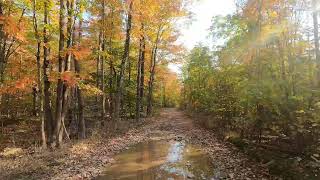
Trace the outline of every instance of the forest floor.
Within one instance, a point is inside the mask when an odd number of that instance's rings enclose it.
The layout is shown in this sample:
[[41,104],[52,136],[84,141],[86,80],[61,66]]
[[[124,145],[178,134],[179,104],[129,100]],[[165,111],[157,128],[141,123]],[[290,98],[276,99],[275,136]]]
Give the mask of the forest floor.
[[163,109],[159,116],[141,121],[138,126],[132,127],[125,132],[109,138],[94,136],[86,140],[67,144],[64,148],[58,151],[51,152],[47,151],[43,152],[22,153],[18,156],[0,157],[0,179],[91,179],[101,174],[106,166],[113,162],[113,156],[135,144],[153,139],[173,139],[177,137],[182,138],[187,142],[200,146],[210,157],[214,163],[215,168],[219,170],[221,179],[243,179],[247,180],[252,179],[273,179],[269,174],[267,168],[256,162],[252,161],[231,144],[225,142],[219,141],[216,137],[214,132],[205,129],[193,123],[192,119],[187,116],[182,112],[176,109]]

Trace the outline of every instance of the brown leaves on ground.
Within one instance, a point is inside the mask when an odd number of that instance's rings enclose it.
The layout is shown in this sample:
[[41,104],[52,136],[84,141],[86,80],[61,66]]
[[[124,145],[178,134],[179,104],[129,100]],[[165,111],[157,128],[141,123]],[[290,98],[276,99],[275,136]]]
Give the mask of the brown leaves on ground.
[[147,119],[144,124],[132,128],[124,134],[109,138],[93,138],[83,141],[67,145],[62,149],[58,151],[37,153],[21,157],[0,159],[0,179],[28,178],[39,179],[87,179],[95,177],[102,173],[104,167],[113,162],[112,156],[128,147],[143,141],[160,138],[168,138],[182,137],[189,142],[198,145],[204,149],[210,156],[215,165],[215,169],[219,170],[219,177],[231,179],[271,179],[266,169],[260,165],[249,160],[241,153],[235,149],[232,145],[219,142],[216,138],[214,133],[194,125],[191,119],[175,109],[167,109],[162,112],[160,116],[152,119]]

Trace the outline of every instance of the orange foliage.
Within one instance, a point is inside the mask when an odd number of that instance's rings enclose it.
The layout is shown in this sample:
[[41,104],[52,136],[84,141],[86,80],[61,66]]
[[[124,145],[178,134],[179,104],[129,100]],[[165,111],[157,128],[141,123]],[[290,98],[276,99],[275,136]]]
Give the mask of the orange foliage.
[[5,86],[1,88],[0,89],[0,94],[10,94],[15,95],[21,92],[30,92],[35,83],[34,84],[34,80],[29,77],[24,77],[26,78],[19,79],[15,81],[11,82],[10,82]]
[[64,82],[66,84],[69,86],[74,87],[77,83],[77,79],[75,73],[70,71],[66,71],[65,73],[64,71],[61,75],[61,78]]
[[82,60],[86,58],[91,54],[91,50],[90,49],[83,46],[76,46],[78,47],[73,47],[69,49],[69,52],[74,55],[77,60]]
[[0,18],[0,22],[4,24],[4,32],[10,37],[12,37],[21,42],[25,41],[23,23],[11,16],[7,16],[9,17],[2,17]]

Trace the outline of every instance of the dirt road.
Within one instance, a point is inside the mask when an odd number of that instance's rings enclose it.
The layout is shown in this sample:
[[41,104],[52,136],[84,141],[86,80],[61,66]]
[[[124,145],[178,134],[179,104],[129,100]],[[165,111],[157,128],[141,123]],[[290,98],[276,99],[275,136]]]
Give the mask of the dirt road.
[[103,137],[93,137],[87,140],[67,145],[64,149],[54,152],[44,152],[24,155],[19,157],[9,158],[0,158],[0,179],[90,179],[95,177],[102,173],[107,165],[113,162],[113,156],[135,144],[152,139],[169,139],[180,138],[187,142],[201,147],[204,151],[208,153],[213,163],[218,174],[219,179],[271,179],[263,166],[249,160],[233,146],[223,142],[219,142],[216,138],[214,132],[202,128],[194,124],[192,119],[185,115],[183,112],[176,109],[163,109],[159,116],[150,119],[146,119],[145,122],[138,127],[129,129],[126,133],[107,139]]
[[195,144],[201,146],[203,150],[207,152],[210,156],[216,169],[220,176],[220,179],[264,179],[272,179],[267,170],[263,165],[257,163],[250,160],[236,148],[231,144],[224,142],[219,141],[216,137],[214,132],[210,130],[205,129],[194,123],[194,121],[183,112],[176,109],[164,109],[158,119],[158,128],[154,128],[162,131],[162,134],[173,134],[173,136],[180,136],[190,143]]

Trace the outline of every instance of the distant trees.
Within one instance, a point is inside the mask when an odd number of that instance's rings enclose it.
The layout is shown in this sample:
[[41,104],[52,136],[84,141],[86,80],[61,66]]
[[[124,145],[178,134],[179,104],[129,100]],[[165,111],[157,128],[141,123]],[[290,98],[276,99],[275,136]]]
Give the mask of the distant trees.
[[[237,14],[224,17],[214,17],[211,32],[215,40],[228,39],[221,45],[215,46],[212,52],[205,47],[199,46],[193,49],[187,58],[187,62],[183,69],[184,95],[183,106],[190,110],[195,111],[209,113],[214,117],[210,124],[219,128],[222,134],[231,131],[235,132],[241,137],[258,143],[265,142],[274,143],[274,139],[270,139],[270,136],[276,136],[278,141],[285,141],[289,139],[292,151],[302,153],[318,146],[319,131],[320,126],[318,109],[320,100],[319,87],[314,83],[318,78],[317,74],[319,70],[318,63],[318,33],[317,12],[307,8],[312,5],[311,1],[305,2],[278,0],[280,1],[239,1]],[[314,21],[314,26],[310,27],[306,20],[307,16],[310,22]],[[314,34],[314,39],[310,40],[310,34]]]
[[320,84],[320,57],[319,40],[319,30],[318,17],[319,13],[317,7],[319,6],[316,0],[312,0],[312,4],[313,10],[312,8],[313,25],[314,31],[313,31],[314,36],[315,52],[316,57],[316,61],[318,68],[318,77],[317,84],[320,85],[319,82]]

